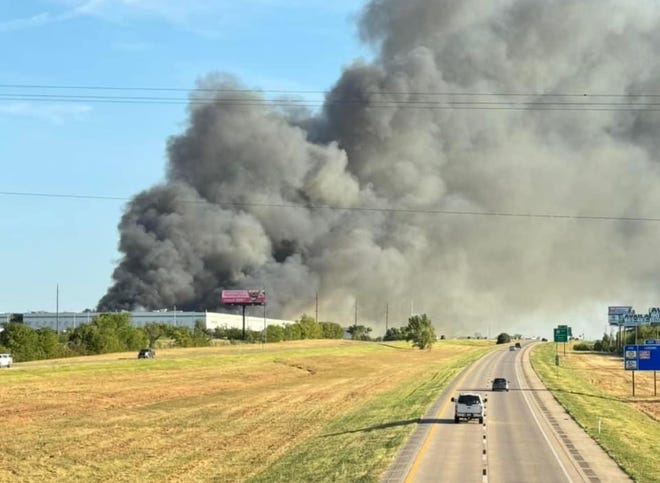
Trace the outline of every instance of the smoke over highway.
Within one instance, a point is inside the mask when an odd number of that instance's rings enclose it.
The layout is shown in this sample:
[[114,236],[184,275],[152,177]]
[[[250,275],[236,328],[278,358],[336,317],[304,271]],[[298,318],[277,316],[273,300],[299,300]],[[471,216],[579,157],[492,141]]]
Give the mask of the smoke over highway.
[[169,141],[166,181],[141,193],[129,203],[119,225],[121,259],[113,275],[114,283],[99,303],[100,309],[177,308],[218,310],[221,288],[266,288],[270,317],[297,317],[305,310],[313,313],[315,294],[319,294],[321,319],[352,323],[357,300],[360,321],[378,329],[384,327],[387,303],[390,326],[403,326],[410,311],[428,313],[441,333],[470,335],[489,327],[523,329],[526,319],[546,328],[582,315],[597,328],[606,326],[606,305],[657,305],[659,261],[655,254],[660,225],[657,221],[633,221],[628,218],[657,218],[660,204],[660,112],[653,109],[660,84],[660,12],[651,0],[634,2],[599,0],[576,2],[517,0],[498,1],[374,0],[365,6],[359,25],[361,38],[375,47],[375,60],[350,64],[330,91],[319,114],[276,106],[258,94],[245,91],[239,80],[220,74],[206,76],[198,86],[215,91],[192,94],[188,127]]

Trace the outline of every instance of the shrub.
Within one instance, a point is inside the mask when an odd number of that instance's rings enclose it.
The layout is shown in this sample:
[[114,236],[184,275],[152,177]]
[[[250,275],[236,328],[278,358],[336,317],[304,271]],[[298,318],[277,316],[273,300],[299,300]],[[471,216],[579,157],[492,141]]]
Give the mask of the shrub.
[[591,345],[587,343],[582,342],[582,343],[575,344],[573,347],[573,350],[578,351],[590,351],[594,349],[595,348]]

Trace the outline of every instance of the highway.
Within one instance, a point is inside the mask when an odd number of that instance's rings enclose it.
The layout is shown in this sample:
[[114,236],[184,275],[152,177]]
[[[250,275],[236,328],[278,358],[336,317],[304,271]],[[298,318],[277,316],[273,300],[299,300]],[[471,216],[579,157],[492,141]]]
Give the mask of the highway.
[[[508,351],[508,344],[465,369],[441,395],[431,409],[421,418],[416,430],[382,480],[384,482],[504,482],[508,483],[517,482],[618,482],[631,481],[594,441],[589,438],[554,399],[533,372],[529,363],[530,344],[517,351]],[[454,406],[450,399],[459,392],[478,392],[487,398],[485,423],[479,424],[476,420],[455,424],[453,416]],[[489,382],[496,377],[503,377],[511,381],[509,391],[492,392]]]

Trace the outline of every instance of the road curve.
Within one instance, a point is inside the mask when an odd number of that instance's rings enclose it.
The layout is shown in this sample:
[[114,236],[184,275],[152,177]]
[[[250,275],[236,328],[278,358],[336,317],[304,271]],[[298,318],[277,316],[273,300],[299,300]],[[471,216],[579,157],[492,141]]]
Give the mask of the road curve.
[[[508,351],[508,345],[488,354],[461,372],[421,420],[413,434],[383,478],[382,482],[504,482],[508,483],[517,482],[625,482],[632,481],[616,464],[574,421],[556,401],[534,373],[529,362],[529,352],[533,343],[518,351]],[[487,397],[484,425],[475,422],[454,423],[451,397],[460,391],[478,392]],[[506,377],[510,382],[510,392],[490,392],[490,381],[496,377]]]

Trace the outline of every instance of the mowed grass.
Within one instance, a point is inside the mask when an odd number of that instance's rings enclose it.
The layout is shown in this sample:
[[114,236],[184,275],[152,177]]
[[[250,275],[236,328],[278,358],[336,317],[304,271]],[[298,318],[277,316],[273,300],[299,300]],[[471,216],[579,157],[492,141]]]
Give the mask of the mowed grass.
[[595,440],[606,450],[623,469],[638,482],[660,482],[660,397],[654,396],[653,372],[635,372],[636,396],[632,397],[632,373],[624,370],[621,358],[602,354],[573,351],[569,348],[565,357],[560,344],[560,366],[555,365],[555,344],[547,343],[536,347],[532,354],[532,362],[536,371],[555,397],[587,432]]
[[134,353],[19,364],[0,372],[0,422],[3,438],[0,454],[0,481],[348,481],[376,481],[442,388],[465,366],[495,346],[483,341],[441,341],[430,351],[411,350],[408,346],[344,341],[303,341],[295,343],[208,348],[159,350],[155,360],[138,360]]

